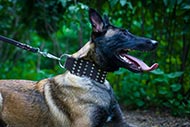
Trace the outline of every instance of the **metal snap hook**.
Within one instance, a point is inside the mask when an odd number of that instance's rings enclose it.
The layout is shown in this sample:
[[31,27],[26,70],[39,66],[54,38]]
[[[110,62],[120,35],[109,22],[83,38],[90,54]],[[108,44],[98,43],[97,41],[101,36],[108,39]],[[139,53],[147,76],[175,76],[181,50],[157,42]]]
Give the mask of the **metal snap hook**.
[[69,54],[62,54],[59,58],[59,66],[64,69],[65,69],[65,66],[61,63],[62,61],[65,62],[66,58],[70,56]]

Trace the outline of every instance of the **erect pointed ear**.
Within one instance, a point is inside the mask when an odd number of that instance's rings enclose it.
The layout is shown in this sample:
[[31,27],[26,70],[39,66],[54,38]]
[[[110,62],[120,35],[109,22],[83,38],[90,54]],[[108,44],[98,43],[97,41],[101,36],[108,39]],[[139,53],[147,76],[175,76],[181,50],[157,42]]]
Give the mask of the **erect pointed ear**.
[[103,30],[104,24],[103,20],[99,14],[98,15],[98,11],[97,13],[94,9],[90,8],[89,11],[89,18],[94,32],[102,32]]

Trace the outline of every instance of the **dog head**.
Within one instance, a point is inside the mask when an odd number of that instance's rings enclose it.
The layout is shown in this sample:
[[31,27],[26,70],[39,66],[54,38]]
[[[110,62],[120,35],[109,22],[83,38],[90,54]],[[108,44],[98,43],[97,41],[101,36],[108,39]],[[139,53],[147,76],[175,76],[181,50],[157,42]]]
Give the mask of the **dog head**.
[[118,70],[121,66],[131,71],[136,72],[150,71],[156,69],[158,66],[157,62],[150,67],[141,60],[130,55],[127,53],[131,50],[150,51],[156,48],[158,43],[157,41],[142,37],[136,36],[132,34],[127,30],[122,28],[119,28],[114,26],[109,23],[108,17],[105,16],[104,19],[93,9],[89,9],[89,17],[92,28],[91,39],[91,41],[86,44],[77,54],[80,54],[80,57],[90,60],[104,70],[110,72]]

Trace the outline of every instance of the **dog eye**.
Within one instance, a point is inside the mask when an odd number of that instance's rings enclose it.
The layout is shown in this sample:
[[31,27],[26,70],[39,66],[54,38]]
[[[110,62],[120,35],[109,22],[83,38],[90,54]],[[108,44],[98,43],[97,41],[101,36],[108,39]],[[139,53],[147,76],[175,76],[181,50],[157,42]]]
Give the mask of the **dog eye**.
[[123,38],[127,39],[131,39],[132,38],[132,34],[127,30],[126,30],[121,33],[121,34]]

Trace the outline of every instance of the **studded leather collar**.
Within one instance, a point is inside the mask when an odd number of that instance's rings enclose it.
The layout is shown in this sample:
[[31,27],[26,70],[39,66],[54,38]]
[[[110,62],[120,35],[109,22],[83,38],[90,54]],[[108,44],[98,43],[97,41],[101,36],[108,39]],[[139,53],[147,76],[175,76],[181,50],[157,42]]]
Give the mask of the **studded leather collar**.
[[107,72],[105,71],[104,71],[98,67],[93,63],[89,61],[81,59],[76,59],[72,57],[67,57],[65,64],[65,68],[73,74],[79,76],[85,76],[100,83],[104,83],[106,76]]

